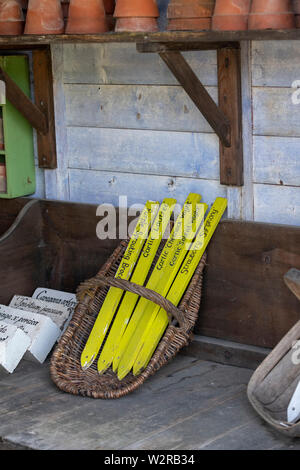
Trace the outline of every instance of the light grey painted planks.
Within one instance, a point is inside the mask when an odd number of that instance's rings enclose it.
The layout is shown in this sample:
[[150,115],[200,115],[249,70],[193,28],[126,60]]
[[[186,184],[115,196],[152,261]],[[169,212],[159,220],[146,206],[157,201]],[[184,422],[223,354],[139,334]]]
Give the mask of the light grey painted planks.
[[202,179],[148,175],[125,173],[117,173],[102,171],[69,169],[70,193],[71,201],[86,203],[110,203],[116,205],[119,203],[119,196],[127,196],[129,205],[138,204],[144,204],[147,199],[162,201],[163,197],[172,197],[177,199],[178,203],[184,203],[188,192],[196,192],[201,194],[204,202],[211,204],[217,196],[226,197],[226,191],[228,190],[217,181]]
[[295,137],[300,135],[300,128],[299,124],[300,120],[300,105],[295,105],[292,100],[293,94],[295,90],[293,88],[267,87],[255,87],[253,90],[253,103],[254,125],[254,134],[257,135]]
[[[160,130],[192,132],[213,132],[213,130],[185,92],[180,86],[117,85],[65,85],[66,113],[66,122],[68,126],[95,127]],[[208,87],[208,91],[215,100],[217,100],[217,87]]]
[[[64,83],[69,84],[112,84],[133,85],[137,84],[152,85],[178,85],[177,81],[157,54],[145,54],[137,53],[135,44],[113,44],[84,44],[80,45],[72,44],[68,44],[64,45]],[[183,55],[197,74],[205,86],[217,86],[217,63],[215,51],[204,51],[202,52],[184,52]]]
[[287,224],[300,225],[300,121],[300,105],[295,104],[293,97],[295,90],[292,86],[295,80],[300,80],[299,65],[300,56],[298,41],[272,41],[268,42],[253,42],[252,47],[253,101],[254,142],[253,159],[253,175],[254,185],[254,202],[255,220],[260,221]]
[[[209,203],[216,195],[227,195],[229,204],[228,213],[229,217],[300,225],[300,218],[298,210],[300,186],[300,129],[299,125],[300,107],[292,104],[292,82],[298,79],[299,60],[298,41],[259,41],[251,43],[242,43],[242,80],[245,174],[245,188],[226,188],[219,185],[219,168],[218,141],[212,130],[156,54],[138,54],[134,44],[69,44],[52,46],[56,98],[57,144],[60,164],[58,170],[45,172],[45,197],[95,203],[100,202],[118,203],[118,194],[127,194],[129,203],[143,203],[147,197],[160,198],[171,194],[181,200],[190,191],[199,191]],[[183,53],[215,100],[217,99],[217,61],[215,51]]]
[[257,87],[291,87],[292,81],[300,79],[299,62],[299,41],[254,41],[252,44],[252,50],[253,86]]
[[300,187],[292,187],[273,185],[254,184],[254,191],[255,215],[255,220],[261,222],[286,224],[300,226]]
[[67,131],[68,163],[70,168],[103,170],[108,171],[147,174],[192,177],[219,180],[219,143],[217,137],[213,134],[182,132],[95,128],[69,127]]
[[254,182],[259,183],[264,183],[276,185],[299,186],[300,184],[300,138],[275,137],[261,136],[256,136],[254,139]]

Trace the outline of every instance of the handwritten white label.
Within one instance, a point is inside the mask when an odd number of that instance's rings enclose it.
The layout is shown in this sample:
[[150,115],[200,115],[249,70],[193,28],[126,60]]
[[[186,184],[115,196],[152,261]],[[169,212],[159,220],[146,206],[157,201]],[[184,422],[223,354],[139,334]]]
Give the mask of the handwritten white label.
[[15,295],[8,306],[10,306],[17,309],[39,314],[40,315],[44,315],[49,317],[63,332],[71,314],[69,308],[63,305],[56,305],[50,302],[46,302],[38,299],[34,299],[30,297],[21,296]]
[[32,297],[39,300],[48,302],[67,307],[72,314],[77,304],[76,294],[50,289],[44,288],[37,288],[34,293]]

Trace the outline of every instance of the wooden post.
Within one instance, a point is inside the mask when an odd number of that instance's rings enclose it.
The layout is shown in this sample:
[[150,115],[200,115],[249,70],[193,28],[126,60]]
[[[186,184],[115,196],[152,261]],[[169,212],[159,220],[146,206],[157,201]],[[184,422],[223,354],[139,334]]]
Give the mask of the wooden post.
[[54,111],[53,84],[51,53],[49,47],[44,49],[37,49],[33,51],[33,66],[34,82],[35,98],[36,104],[46,116],[48,120],[48,128],[46,134],[38,133],[37,137],[38,153],[39,167],[45,169],[53,169],[57,168],[56,140]]
[[244,182],[243,169],[243,152],[242,129],[242,112],[240,58],[240,50],[235,48],[222,48],[217,50],[218,62],[219,105],[219,106],[230,121],[231,125],[231,146],[229,147],[220,142],[220,183],[224,185],[235,186],[243,186]]

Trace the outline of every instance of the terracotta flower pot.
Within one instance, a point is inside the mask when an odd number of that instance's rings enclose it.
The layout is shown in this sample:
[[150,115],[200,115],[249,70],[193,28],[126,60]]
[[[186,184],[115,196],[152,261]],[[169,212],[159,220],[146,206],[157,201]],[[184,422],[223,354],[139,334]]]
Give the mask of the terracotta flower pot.
[[23,34],[24,24],[24,17],[21,6],[17,0],[2,0],[0,3],[0,35],[19,35]]
[[168,18],[168,30],[211,30],[211,19],[215,4],[215,0],[171,0],[168,6],[168,10],[167,14]]
[[117,0],[114,15],[117,18],[121,18],[130,17],[134,18],[141,17],[155,18],[159,17],[159,11],[157,5],[156,0]]
[[204,31],[211,30],[211,22],[212,24],[211,18],[183,18],[181,19],[171,19],[168,21],[168,25],[167,29],[170,31]]
[[251,0],[216,0],[216,3],[214,13],[212,20],[212,30],[227,30],[231,31],[242,30],[248,30],[248,17],[250,9]]
[[118,18],[116,24],[115,30],[118,32],[124,32],[128,31],[133,32],[153,32],[158,31],[158,27],[157,22],[155,18],[144,18],[138,17],[136,18],[133,17],[129,18]]
[[265,0],[262,2],[258,0],[253,0],[251,10],[249,17],[249,29],[253,30],[270,29],[294,29],[296,26],[296,22],[294,13],[292,9],[292,4],[291,0]]
[[215,5],[215,0],[171,0],[168,6],[168,18],[189,18],[212,17]]
[[128,31],[132,31],[149,32],[158,31],[158,27],[156,18],[159,17],[159,11],[155,0],[117,0],[114,16],[116,19],[116,26],[115,30],[119,32]]
[[60,0],[29,0],[25,29],[25,34],[37,34],[41,35],[56,34],[62,34],[64,31],[64,25],[62,9],[61,5]]
[[6,167],[4,163],[0,162],[0,192],[2,193],[6,193],[7,191],[6,171]]
[[96,34],[106,32],[109,30],[104,7],[103,0],[70,0],[69,15],[66,30],[66,34]]

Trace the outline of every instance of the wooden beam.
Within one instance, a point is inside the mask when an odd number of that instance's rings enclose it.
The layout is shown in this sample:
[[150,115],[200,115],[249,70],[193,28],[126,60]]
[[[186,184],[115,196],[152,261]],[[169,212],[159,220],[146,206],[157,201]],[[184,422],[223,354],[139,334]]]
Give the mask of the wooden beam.
[[117,43],[131,42],[135,43],[150,42],[154,43],[173,42],[195,43],[203,42],[222,43],[247,41],[291,40],[300,40],[300,29],[293,30],[266,30],[254,31],[250,30],[242,31],[165,31],[149,33],[137,32],[123,32],[125,33],[113,32],[100,34],[72,35],[65,34],[57,35],[33,35],[11,36],[0,36],[0,48],[6,49],[11,48],[23,50],[28,46],[32,48],[53,44],[62,43],[108,43],[112,42]]
[[231,147],[225,145],[221,141],[220,148],[220,183],[224,185],[235,186],[243,186],[244,182],[242,126],[242,112],[241,83],[240,50],[231,48],[222,48],[217,51],[218,61],[219,107],[231,122]]
[[168,42],[164,43],[156,42],[142,42],[136,44],[137,51],[143,53],[156,53],[172,51],[194,51],[213,50],[217,50],[221,48],[227,47],[234,48],[239,48],[240,46],[238,42],[231,42],[226,43],[220,42],[183,42]]
[[47,133],[39,133],[37,137],[38,153],[39,167],[45,169],[53,169],[57,168],[56,137],[54,111],[53,84],[51,53],[49,48],[42,49],[33,50],[33,67],[34,83],[35,101],[42,113],[46,115],[48,123]]
[[193,340],[188,346],[181,351],[181,353],[190,356],[206,361],[210,361],[223,364],[251,369],[255,370],[271,351],[271,349],[248,345],[224,340],[219,338],[210,338],[206,336],[194,335]]
[[48,126],[47,119],[45,115],[28,97],[20,88],[0,66],[0,80],[4,81],[6,85],[6,97],[11,103],[30,123],[37,131],[43,134],[47,133]]
[[219,137],[222,143],[226,147],[230,147],[231,143],[231,129],[229,120],[221,109],[216,104],[189,65],[179,51],[168,51],[164,52],[160,52],[159,55],[166,64],[181,85]]

